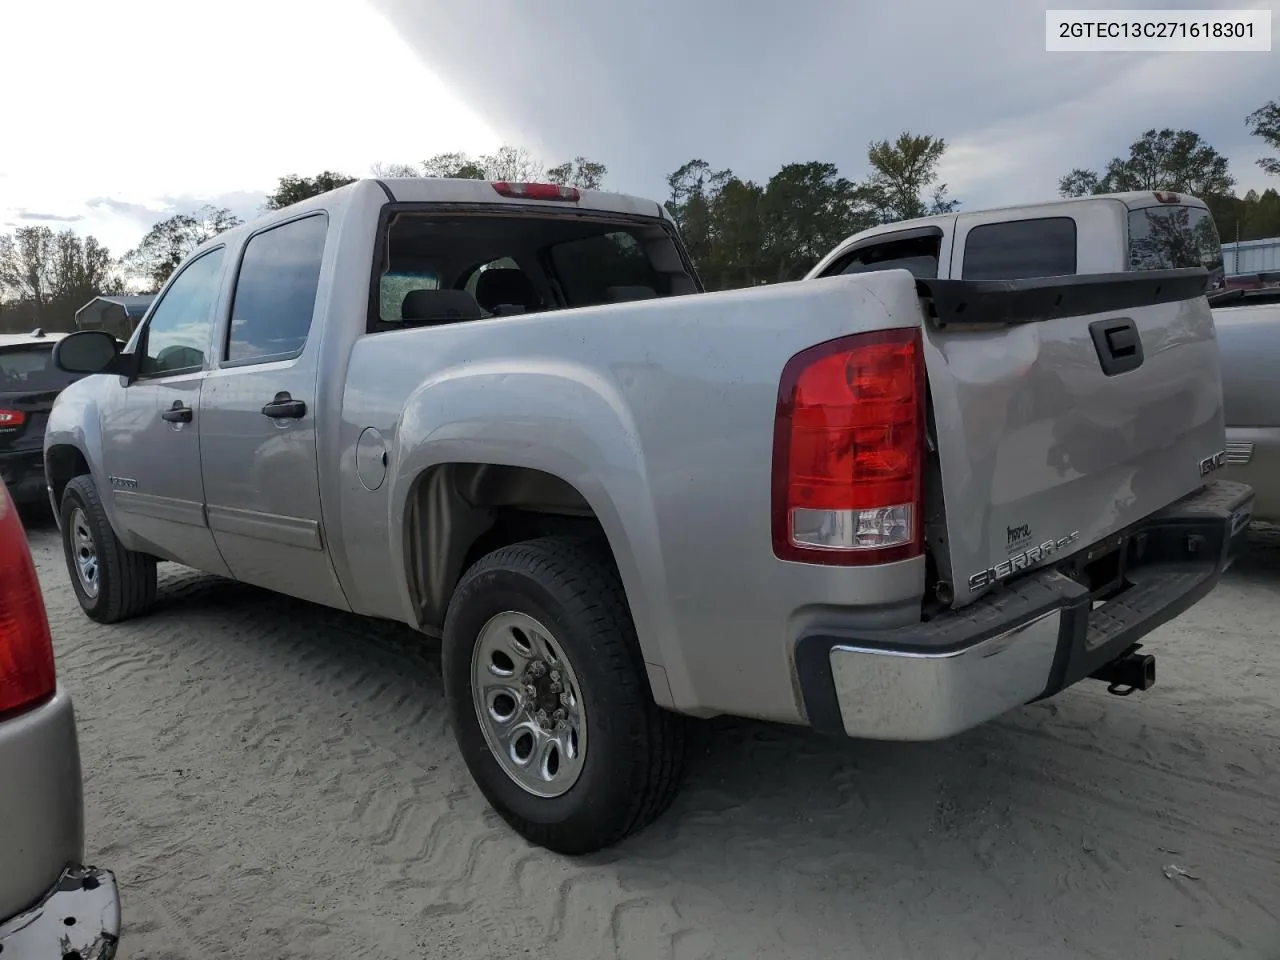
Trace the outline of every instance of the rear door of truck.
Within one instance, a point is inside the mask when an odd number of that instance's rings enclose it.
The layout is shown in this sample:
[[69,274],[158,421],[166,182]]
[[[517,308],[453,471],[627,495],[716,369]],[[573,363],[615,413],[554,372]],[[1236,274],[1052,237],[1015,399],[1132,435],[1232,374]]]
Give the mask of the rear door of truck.
[[[898,268],[911,271],[926,302],[925,347],[939,503],[929,525],[930,549],[958,607],[972,601],[998,582],[1096,544],[1200,487],[1220,465],[1224,434],[1222,391],[1214,323],[1204,295],[1209,276],[1195,250],[1197,212],[1157,219],[1160,251],[1182,251],[1160,260],[1150,242],[1129,250],[1130,207],[1119,199],[1102,198],[964,214],[869,239],[863,254],[834,258],[821,275]],[[937,279],[917,262],[925,252],[938,259]]]
[[1194,269],[1116,273],[1129,267],[1126,230],[1129,211],[1122,202],[1102,200],[1052,207],[1018,218],[1007,211],[958,217],[951,257],[951,281],[933,283],[935,321],[926,326],[927,353],[948,534],[947,550],[958,604],[984,593],[991,583],[1105,539],[1203,485],[1223,449],[1222,392],[1213,320],[1204,296],[1207,272]]

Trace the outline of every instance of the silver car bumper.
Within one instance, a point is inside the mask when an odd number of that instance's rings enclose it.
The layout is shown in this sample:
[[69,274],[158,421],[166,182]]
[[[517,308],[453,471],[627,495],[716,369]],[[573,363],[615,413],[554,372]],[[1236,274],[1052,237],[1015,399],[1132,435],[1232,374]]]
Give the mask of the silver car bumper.
[[77,957],[81,960],[111,960],[115,955],[120,933],[121,915],[115,876],[109,871],[91,867],[68,867],[56,884],[36,906],[0,924],[0,954],[20,960],[54,960],[58,958]]
[[916,740],[942,739],[971,728],[1035,699],[1047,687],[1058,646],[1061,615],[1056,610],[1024,625],[963,649],[938,653],[919,651],[905,652],[841,645],[831,648],[830,663],[845,733],[850,737]]
[[938,740],[963,732],[1030,701],[1048,697],[1089,676],[1105,677],[1109,667],[1133,651],[1144,635],[1189,608],[1212,589],[1244,547],[1253,510],[1253,491],[1245,484],[1218,480],[1137,524],[1062,561],[1060,567],[1035,571],[962,609],[945,613],[927,622],[886,630],[847,628],[834,622],[798,640],[795,656],[797,678],[810,724],[819,731],[878,740]]

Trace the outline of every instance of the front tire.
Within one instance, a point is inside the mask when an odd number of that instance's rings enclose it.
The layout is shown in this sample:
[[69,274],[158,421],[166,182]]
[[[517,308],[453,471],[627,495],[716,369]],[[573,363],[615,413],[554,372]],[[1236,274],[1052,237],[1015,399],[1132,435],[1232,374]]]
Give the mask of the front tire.
[[532,843],[569,856],[599,851],[644,828],[666,810],[677,793],[684,756],[684,719],[655,705],[622,586],[612,560],[591,542],[552,536],[512,545],[487,554],[464,574],[451,601],[444,628],[443,675],[451,722],[462,756],[486,799],[510,826]]
[[127,550],[115,535],[93,481],[89,475],[79,475],[68,483],[61,501],[60,522],[64,555],[73,588],[84,613],[99,623],[115,623],[141,615],[155,602],[157,581],[155,557]]

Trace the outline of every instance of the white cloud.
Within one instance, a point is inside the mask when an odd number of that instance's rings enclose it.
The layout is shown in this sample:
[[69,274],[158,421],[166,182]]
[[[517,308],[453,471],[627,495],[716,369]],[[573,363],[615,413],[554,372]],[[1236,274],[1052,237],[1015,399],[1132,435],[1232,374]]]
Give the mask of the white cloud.
[[[445,150],[491,151],[500,137],[425,66],[388,23],[361,0],[229,0],[188,8],[166,0],[0,0],[0,64],[4,64],[10,106],[1,135],[5,176],[0,179],[0,221],[17,222],[23,210],[61,217],[82,217],[75,229],[96,235],[118,253],[134,243],[150,222],[176,211],[172,197],[182,201],[266,193],[284,173],[308,175],[327,169],[365,176],[376,161],[415,161]],[[89,205],[92,198],[115,201]]]
[[[1261,104],[1275,74],[1275,58],[1270,52],[1198,54],[1178,53],[1134,55],[1103,84],[1089,86],[1076,96],[1066,96],[1028,113],[952,139],[940,171],[952,195],[963,195],[969,210],[994,202],[1011,204],[1056,197],[1058,179],[1075,166],[1101,170],[1112,156],[1126,156],[1128,145],[1148,128],[1193,128],[1230,160],[1237,193],[1279,185],[1254,163],[1265,151],[1259,141],[1247,133],[1244,115]],[[1053,54],[1076,63],[1090,57],[1101,65],[1115,66],[1114,54]],[[1280,16],[1272,17],[1273,49],[1280,49]],[[1099,141],[1110,145],[1099,153]]]

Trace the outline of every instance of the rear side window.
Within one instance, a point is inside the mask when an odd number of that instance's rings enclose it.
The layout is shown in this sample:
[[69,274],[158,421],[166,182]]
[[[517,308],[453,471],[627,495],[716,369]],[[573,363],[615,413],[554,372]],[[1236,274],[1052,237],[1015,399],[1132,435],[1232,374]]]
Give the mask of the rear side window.
[[58,369],[52,362],[52,343],[0,349],[0,392],[51,392],[60,391],[79,379],[80,375],[67,373]]
[[385,321],[394,322],[402,320],[402,306],[406,296],[416,290],[435,290],[440,288],[439,277],[435,273],[412,272],[389,272],[381,275],[379,291],[380,317]]
[[664,296],[670,293],[665,278],[655,270],[653,264],[636,237],[627,232],[617,231],[552,245],[549,251],[556,277],[570,306],[579,307],[653,296]]
[[1223,258],[1219,236],[1212,215],[1204,208],[1181,205],[1170,205],[1132,210],[1129,215],[1129,270],[1140,271],[1203,267],[1211,273],[1211,286],[1220,286],[1223,273]]
[[1077,238],[1075,220],[1069,217],[1056,217],[994,223],[974,227],[967,233],[961,276],[967,280],[1009,280],[1074,275],[1077,268]]
[[327,230],[327,215],[320,214],[289,222],[254,235],[246,245],[236,283],[225,361],[245,363],[288,358],[301,352],[309,333],[314,312]]

